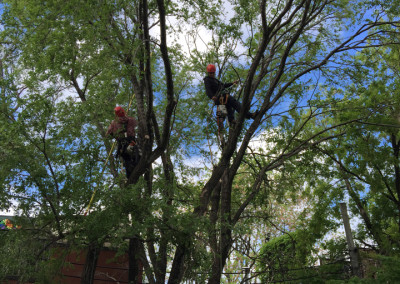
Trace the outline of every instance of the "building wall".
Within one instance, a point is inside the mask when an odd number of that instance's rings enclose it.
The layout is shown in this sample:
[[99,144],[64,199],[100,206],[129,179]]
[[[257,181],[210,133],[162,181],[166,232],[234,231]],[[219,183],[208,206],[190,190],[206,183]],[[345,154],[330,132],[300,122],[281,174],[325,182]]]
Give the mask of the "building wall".
[[[113,283],[128,284],[129,263],[127,254],[116,257],[116,251],[104,247],[100,252],[98,259],[93,284],[108,284]],[[87,250],[73,251],[67,255],[61,271],[62,275],[62,279],[55,279],[53,283],[66,284],[81,284],[81,276],[85,263]],[[10,279],[0,283],[5,284],[22,284],[15,279]],[[139,278],[137,284],[142,283],[142,277]],[[143,271],[142,265],[138,268]]]

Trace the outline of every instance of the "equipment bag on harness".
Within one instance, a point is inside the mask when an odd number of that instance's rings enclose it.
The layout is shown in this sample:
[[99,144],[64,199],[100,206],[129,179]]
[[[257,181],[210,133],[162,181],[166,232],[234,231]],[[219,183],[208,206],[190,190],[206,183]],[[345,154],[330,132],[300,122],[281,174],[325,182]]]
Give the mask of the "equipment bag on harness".
[[228,112],[227,113],[226,102],[227,104],[229,94],[223,94],[219,96],[218,95],[217,102],[217,114],[216,112],[217,118],[221,118],[223,119],[227,116]]

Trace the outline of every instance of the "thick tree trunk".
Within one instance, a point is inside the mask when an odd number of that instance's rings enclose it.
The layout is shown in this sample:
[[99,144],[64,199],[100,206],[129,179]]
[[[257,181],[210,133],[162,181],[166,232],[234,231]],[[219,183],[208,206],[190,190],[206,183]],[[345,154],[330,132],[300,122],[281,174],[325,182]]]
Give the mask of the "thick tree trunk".
[[[157,283],[164,284],[166,278],[168,259],[168,247],[169,243],[168,239],[168,235],[162,228],[160,233],[161,237],[160,242],[156,264],[157,269],[156,274]],[[173,172],[173,165],[169,155],[164,153],[162,155],[162,160],[164,172],[164,176],[167,183],[166,187],[162,194],[167,206],[172,206],[173,202],[174,195]],[[169,210],[164,210],[162,219],[164,224],[168,223],[171,217]]]
[[129,249],[128,254],[129,264],[128,281],[130,284],[134,284],[139,283],[139,275],[142,271],[139,271],[139,253],[138,249],[139,245],[138,244],[139,240],[137,238],[133,237],[134,238],[129,239]]
[[358,251],[355,246],[354,243],[351,230],[347,209],[346,203],[340,203],[340,208],[344,225],[346,237],[347,242],[350,256],[350,259],[352,270],[353,275],[358,277],[362,277],[362,272],[360,266],[360,261],[358,253]]
[[221,190],[221,186],[217,186],[213,191],[211,197],[211,207],[210,216],[209,218],[210,222],[213,226],[210,232],[209,237],[209,241],[210,247],[213,255],[214,261],[212,262],[215,262],[218,257],[219,252],[218,247],[218,229],[216,226],[218,219],[219,207]]
[[184,269],[184,263],[186,251],[186,247],[183,244],[178,246],[175,252],[175,254],[171,271],[170,277],[168,283],[169,284],[179,284],[181,281],[183,277]]
[[219,242],[218,251],[214,255],[212,267],[212,273],[208,283],[211,284],[216,284],[221,282],[221,278],[224,266],[228,257],[230,248],[232,244],[231,217],[231,196],[232,188],[229,177],[229,168],[227,168],[224,173],[221,184],[221,208],[220,212],[221,225]]
[[81,279],[81,284],[92,284],[95,274],[98,258],[101,249],[101,245],[100,245],[96,243],[89,245],[89,246],[84,267],[82,272]]
[[396,203],[397,210],[398,226],[398,230],[400,233],[400,170],[399,163],[400,147],[400,143],[399,143],[396,135],[392,134],[391,136],[393,152],[393,155],[396,161],[394,165],[395,182],[395,186],[397,198],[394,196],[393,201],[397,202]]

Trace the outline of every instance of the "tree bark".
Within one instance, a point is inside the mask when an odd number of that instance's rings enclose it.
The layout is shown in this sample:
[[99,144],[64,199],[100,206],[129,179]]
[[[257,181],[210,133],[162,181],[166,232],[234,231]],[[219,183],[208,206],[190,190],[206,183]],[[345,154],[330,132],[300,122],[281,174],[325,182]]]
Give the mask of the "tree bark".
[[128,255],[129,263],[128,282],[131,283],[139,283],[139,276],[141,272],[140,270],[139,272],[139,264],[140,262],[139,257],[139,253],[138,249],[139,245],[138,244],[139,240],[134,237],[129,239],[129,248]]
[[184,264],[186,251],[186,247],[183,243],[182,245],[178,245],[177,249],[176,249],[174,258],[171,270],[170,278],[169,279],[168,284],[179,284],[181,281],[183,277],[184,271]]
[[212,226],[211,231],[209,235],[209,242],[211,250],[213,255],[214,261],[215,263],[215,258],[218,257],[219,250],[218,249],[218,230],[216,226],[218,220],[219,206],[220,201],[221,197],[221,186],[217,186],[213,191],[212,193],[211,200],[211,206],[210,215],[209,219]]
[[347,207],[345,203],[340,203],[340,208],[343,220],[345,230],[346,238],[350,255],[351,264],[352,270],[354,276],[361,277],[360,261],[358,253],[358,251],[355,247],[353,240],[349,219],[347,211]]
[[98,258],[101,248],[100,244],[94,243],[89,245],[88,252],[87,252],[85,264],[82,272],[81,279],[81,284],[92,284],[94,279],[97,264]]
[[[168,240],[168,236],[163,227],[160,230],[160,235],[161,235],[157,261],[156,262],[156,268],[157,266],[156,275],[157,283],[164,284],[166,276],[167,271],[168,257],[168,253],[167,253],[169,241]],[[172,206],[174,194],[174,185],[173,183],[174,179],[172,174],[173,170],[173,165],[171,160],[168,154],[163,154],[162,159],[164,172],[164,176],[167,183],[166,189],[162,194],[167,206]],[[162,218],[163,224],[167,224],[171,217],[169,210],[164,210]]]
[[374,227],[367,212],[362,204],[362,203],[358,195],[353,189],[348,178],[345,178],[345,181],[346,187],[350,196],[355,203],[362,218],[367,229],[380,248],[383,249],[384,245],[383,244],[382,239],[379,233]]
[[398,230],[400,233],[400,200],[399,202],[400,196],[400,169],[399,164],[400,144],[395,134],[392,134],[391,137],[392,146],[393,150],[393,155],[395,159],[396,163],[394,163],[395,188],[397,194],[397,198],[394,198],[396,202],[397,211],[398,225]]
[[211,276],[208,283],[211,284],[215,284],[220,283],[223,269],[227,260],[232,243],[231,218],[231,199],[232,185],[229,178],[229,168],[227,168],[224,173],[221,183],[221,205],[220,222],[221,226],[220,231],[220,238],[219,243],[218,250],[216,254],[214,253]]

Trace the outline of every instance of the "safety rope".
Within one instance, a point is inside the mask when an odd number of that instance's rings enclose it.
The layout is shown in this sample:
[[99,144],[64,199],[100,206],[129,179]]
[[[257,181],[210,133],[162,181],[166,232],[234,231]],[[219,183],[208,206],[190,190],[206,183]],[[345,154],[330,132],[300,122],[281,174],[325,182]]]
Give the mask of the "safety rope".
[[[116,142],[114,141],[110,150],[107,158],[103,166],[103,168],[101,172],[100,177],[102,176],[105,170],[105,167],[108,162],[108,161],[115,146]],[[86,216],[93,202],[95,194],[96,194],[98,187],[98,185],[97,185],[91,197],[90,201],[84,214],[84,216]]]
[[[104,172],[109,159],[116,144],[116,141],[114,141],[111,148],[109,152],[106,160],[104,164],[101,172],[100,177],[101,178]],[[94,197],[98,189],[98,184],[100,183],[97,183],[95,190],[94,190],[89,203],[84,214],[85,217],[87,215],[92,204],[94,200]],[[134,92],[131,98],[127,109],[127,113],[128,113],[132,102],[135,96]]]

